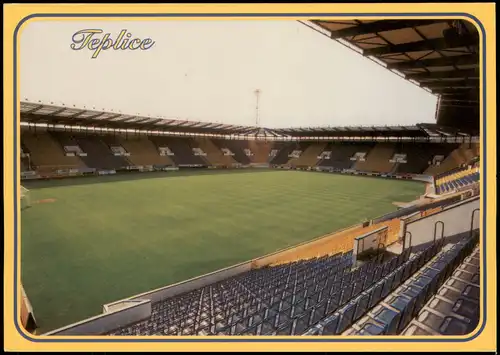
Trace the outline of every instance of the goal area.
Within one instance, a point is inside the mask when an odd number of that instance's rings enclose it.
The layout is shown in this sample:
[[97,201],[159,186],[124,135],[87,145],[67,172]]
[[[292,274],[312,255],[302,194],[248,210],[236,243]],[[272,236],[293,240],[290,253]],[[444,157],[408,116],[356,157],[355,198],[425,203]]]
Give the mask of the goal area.
[[31,206],[30,192],[31,191],[23,186],[21,186],[21,210],[25,209]]

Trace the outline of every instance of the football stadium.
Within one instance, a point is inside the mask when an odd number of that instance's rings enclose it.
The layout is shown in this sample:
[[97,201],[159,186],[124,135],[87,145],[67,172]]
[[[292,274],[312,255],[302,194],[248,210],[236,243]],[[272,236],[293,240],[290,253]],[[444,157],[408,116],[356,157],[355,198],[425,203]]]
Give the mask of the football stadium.
[[27,101],[20,102],[21,241],[22,323],[26,330],[36,335],[171,336],[222,336],[441,335],[465,335],[477,328],[480,316],[480,232],[479,39],[475,26],[463,21],[437,20],[360,20],[342,21],[318,20],[303,22],[314,31],[348,47],[438,97],[434,123],[387,126],[350,126],[269,128],[261,125],[238,125],[149,117]]

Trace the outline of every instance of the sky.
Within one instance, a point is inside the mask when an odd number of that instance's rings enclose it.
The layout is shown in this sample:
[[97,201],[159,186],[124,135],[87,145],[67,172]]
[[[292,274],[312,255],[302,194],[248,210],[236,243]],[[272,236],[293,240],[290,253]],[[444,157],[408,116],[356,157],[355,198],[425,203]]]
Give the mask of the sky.
[[[106,111],[120,112],[124,114],[242,125],[254,125],[256,120],[256,89],[260,90],[259,111],[260,125],[268,128],[291,127],[380,125],[410,125],[418,123],[433,123],[437,98],[361,55],[296,21],[229,20],[205,21],[158,20],[154,21],[44,21],[28,22],[20,34],[20,94],[22,100]],[[102,38],[107,32],[114,40],[124,28],[136,39],[151,38],[155,45],[146,50],[102,50],[96,59],[91,58],[94,52],[88,48],[76,51],[70,47],[76,32],[85,29],[102,29],[103,33],[93,38]]]

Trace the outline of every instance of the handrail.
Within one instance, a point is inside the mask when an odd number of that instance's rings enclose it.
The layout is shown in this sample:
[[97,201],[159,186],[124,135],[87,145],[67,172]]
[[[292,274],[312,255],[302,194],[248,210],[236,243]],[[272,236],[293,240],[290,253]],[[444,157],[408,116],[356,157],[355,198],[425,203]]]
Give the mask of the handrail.
[[478,212],[481,210],[478,208],[474,210],[473,211],[471,217],[471,223],[470,230],[469,234],[470,232],[470,237],[472,237],[473,229],[474,222],[475,218],[474,219],[476,211]]
[[434,226],[434,236],[433,241],[436,242],[437,233],[437,226],[440,225],[442,226],[441,231],[441,238],[439,239],[443,239],[444,237],[444,222],[440,221],[437,221]]
[[406,238],[407,240],[406,236],[409,235],[410,239],[409,238],[410,243],[408,247],[411,247],[412,235],[412,233],[408,231],[406,231],[403,239],[403,250],[405,250],[407,246],[406,245]]
[[381,255],[380,249],[381,250],[383,250],[385,245],[383,244],[385,243],[379,242],[377,248],[377,258],[380,254]]

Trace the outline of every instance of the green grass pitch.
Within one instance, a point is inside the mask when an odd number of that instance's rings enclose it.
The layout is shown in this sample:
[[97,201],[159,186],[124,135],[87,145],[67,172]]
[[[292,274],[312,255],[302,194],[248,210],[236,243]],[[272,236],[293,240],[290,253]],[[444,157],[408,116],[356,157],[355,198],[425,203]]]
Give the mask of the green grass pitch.
[[80,178],[24,184],[31,190],[31,201],[54,199],[52,203],[36,203],[21,214],[22,281],[32,304],[41,331],[45,332],[101,313],[103,304],[197,276],[284,248],[395,210],[394,201],[412,201],[424,192],[424,184],[410,181],[400,181],[312,172],[256,170],[252,171],[209,171],[156,173]]

